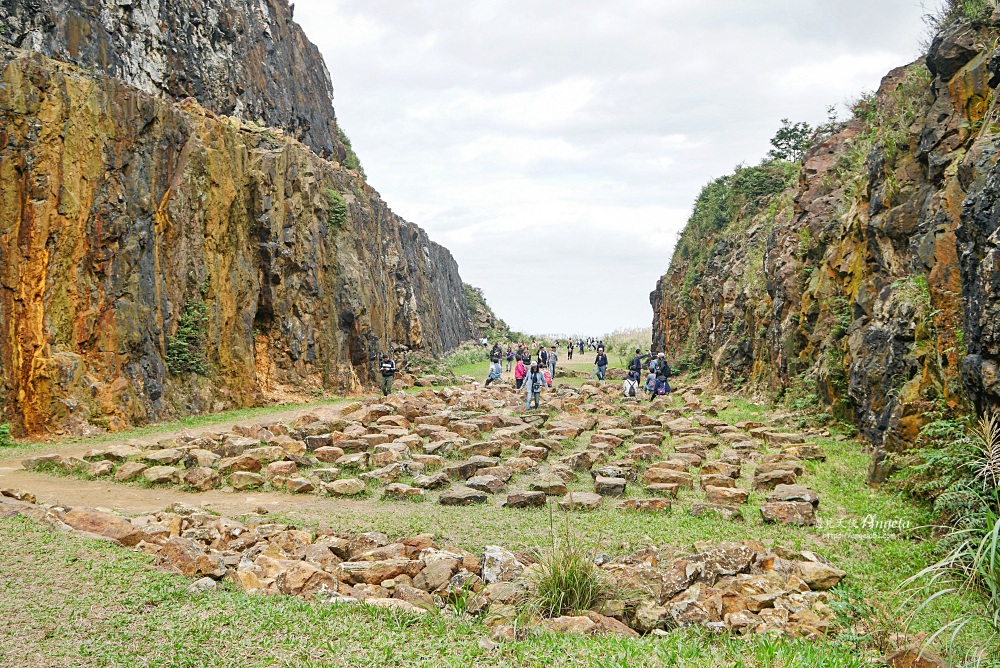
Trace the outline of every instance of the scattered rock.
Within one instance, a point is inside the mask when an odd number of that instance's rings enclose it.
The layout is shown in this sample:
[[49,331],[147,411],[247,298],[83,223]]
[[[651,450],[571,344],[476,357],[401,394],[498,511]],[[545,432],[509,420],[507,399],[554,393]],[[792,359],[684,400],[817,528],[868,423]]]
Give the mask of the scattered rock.
[[506,500],[503,504],[504,507],[513,508],[537,508],[546,506],[546,494],[541,491],[528,491],[522,492],[512,493],[508,495]]
[[600,506],[603,497],[599,494],[584,492],[569,492],[558,502],[560,507],[569,510],[593,510]]
[[482,492],[464,486],[451,489],[441,494],[439,501],[440,505],[455,506],[461,506],[484,503],[487,501],[487,496]]

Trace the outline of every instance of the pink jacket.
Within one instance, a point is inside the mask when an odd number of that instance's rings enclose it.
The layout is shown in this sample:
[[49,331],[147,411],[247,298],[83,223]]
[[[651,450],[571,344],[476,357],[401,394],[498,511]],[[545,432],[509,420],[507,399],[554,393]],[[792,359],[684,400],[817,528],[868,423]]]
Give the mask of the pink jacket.
[[524,364],[523,360],[519,359],[514,369],[515,379],[524,379],[527,375],[527,370]]

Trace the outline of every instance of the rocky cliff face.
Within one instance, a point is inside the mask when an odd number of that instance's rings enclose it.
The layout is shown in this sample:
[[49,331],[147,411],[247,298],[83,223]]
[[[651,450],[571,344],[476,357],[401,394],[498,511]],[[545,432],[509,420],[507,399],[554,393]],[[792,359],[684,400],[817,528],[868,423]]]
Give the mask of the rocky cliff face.
[[[422,230],[398,218],[357,173],[324,159],[288,134],[211,112],[192,99],[179,103],[141,90],[117,78],[95,74],[35,53],[4,46],[0,48],[0,407],[0,419],[32,433],[55,429],[86,431],[95,426],[115,428],[176,415],[250,405],[287,392],[352,391],[371,379],[369,357],[391,344],[442,352],[475,335],[456,263],[447,250],[430,241]],[[76,52],[119,56],[81,38]],[[293,122],[292,134],[323,143],[315,125],[304,136]],[[166,62],[162,81],[177,81],[164,73],[194,70]],[[147,6],[118,0],[114,7]],[[51,19],[65,27],[66,12]],[[260,4],[250,15],[276,6]]]
[[338,134],[332,101],[333,91],[330,75],[319,52],[292,19],[293,9],[286,0],[35,0],[0,0],[0,42],[38,52],[57,60],[74,63],[88,70],[106,73],[145,92],[175,99],[194,98],[210,111],[282,129],[326,157],[344,162],[348,153]]
[[[926,60],[890,72],[875,95],[858,102],[853,119],[819,134],[805,158],[794,185],[756,206],[745,206],[681,241],[670,268],[650,297],[654,310],[654,343],[696,364],[709,363],[719,382],[758,392],[781,392],[789,388],[812,393],[835,414],[854,422],[876,451],[872,478],[881,478],[885,453],[907,449],[930,416],[961,407],[970,398],[979,409],[1000,406],[1000,214],[1000,115],[994,93],[1000,78],[999,24],[978,24],[958,20],[936,37]],[[697,243],[710,250],[700,255],[689,250]]]

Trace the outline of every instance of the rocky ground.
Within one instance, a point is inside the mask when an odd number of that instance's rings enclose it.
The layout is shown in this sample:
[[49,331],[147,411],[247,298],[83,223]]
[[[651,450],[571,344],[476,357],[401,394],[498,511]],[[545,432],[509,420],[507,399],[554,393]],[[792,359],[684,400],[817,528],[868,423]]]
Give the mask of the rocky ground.
[[[822,449],[802,435],[753,421],[731,425],[715,417],[726,398],[707,398],[701,386],[679,387],[679,395],[646,403],[618,399],[618,385],[586,381],[580,388],[561,386],[547,395],[544,410],[524,412],[520,395],[508,385],[433,389],[316,409],[299,415],[240,424],[222,432],[187,433],[90,449],[79,456],[63,453],[41,454],[22,460],[25,470],[141,485],[146,494],[166,488],[234,495],[260,490],[315,497],[381,497],[403,505],[419,502],[453,506],[498,505],[512,512],[538,512],[550,505],[576,514],[611,504],[628,513],[667,513],[683,494],[685,512],[739,521],[752,511],[768,522],[799,526],[815,525],[820,496],[805,484],[806,462],[825,459]],[[378,532],[303,531],[255,512],[238,522],[179,501],[162,510],[127,519],[102,510],[65,505],[29,506],[6,502],[6,513],[26,513],[53,525],[98,534],[154,556],[163,567],[197,578],[202,587],[224,578],[250,593],[288,594],[334,602],[385,605],[415,611],[443,607],[448,600],[472,592],[471,609],[489,615],[497,640],[513,635],[520,603],[529,598],[539,555],[505,549],[501,535],[480,554],[438,543],[432,534],[391,539]],[[697,624],[742,633],[774,631],[797,636],[820,638],[833,620],[826,592],[847,574],[813,553],[749,541],[651,546],[629,554],[597,557],[619,594],[585,615],[537,621],[554,630],[634,634]],[[7,488],[3,494],[26,504],[36,501],[33,493]],[[753,490],[765,494],[758,508],[746,505]]]

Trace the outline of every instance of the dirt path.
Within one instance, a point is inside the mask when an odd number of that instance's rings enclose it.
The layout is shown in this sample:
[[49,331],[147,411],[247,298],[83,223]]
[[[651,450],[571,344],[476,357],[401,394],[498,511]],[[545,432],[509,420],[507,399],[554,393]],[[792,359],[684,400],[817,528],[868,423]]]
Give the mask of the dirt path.
[[[0,488],[15,488],[27,490],[36,495],[38,502],[110,508],[128,514],[140,514],[159,510],[176,501],[208,508],[223,514],[244,514],[262,506],[273,512],[293,510],[314,510],[319,514],[333,510],[349,510],[351,506],[360,507],[364,502],[309,496],[295,496],[279,492],[242,493],[224,493],[218,490],[200,493],[186,492],[173,488],[147,488],[119,484],[106,480],[88,480],[27,471],[20,465],[23,457],[0,459]],[[101,448],[127,443],[153,443],[178,436],[183,432],[196,435],[229,431],[233,426],[255,421],[244,417],[199,428],[167,430],[139,438],[130,438],[102,443]],[[93,444],[65,444],[53,443],[50,447],[41,449],[29,456],[57,453],[64,456],[80,456],[97,446]],[[259,420],[292,420],[315,408],[298,407],[256,418]]]

